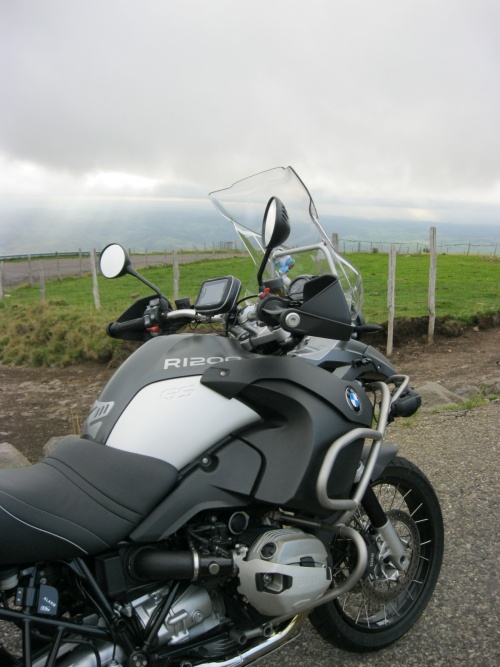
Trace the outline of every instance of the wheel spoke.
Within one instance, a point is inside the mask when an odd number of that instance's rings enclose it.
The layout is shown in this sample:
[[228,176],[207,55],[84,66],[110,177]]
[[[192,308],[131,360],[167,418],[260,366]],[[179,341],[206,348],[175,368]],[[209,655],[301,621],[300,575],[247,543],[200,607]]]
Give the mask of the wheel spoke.
[[422,503],[420,503],[417,507],[411,514],[412,518],[414,514],[422,507]]
[[365,604],[366,618],[366,620],[368,628],[370,628],[370,623],[369,610],[368,605]]
[[397,616],[399,617],[400,615],[397,608],[396,609],[392,603],[391,602],[390,606],[393,610],[396,615]]
[[410,488],[403,496],[402,494],[401,502],[400,506],[396,509],[401,509],[403,505],[403,503],[406,503],[406,498],[411,494],[412,490]]
[[342,606],[342,610],[345,611],[348,602],[352,596],[352,592],[348,592],[348,593],[344,601]]
[[363,598],[360,605],[359,606],[358,611],[356,617],[356,623],[360,622],[359,621],[360,616],[364,607],[365,607],[365,603],[364,598]]

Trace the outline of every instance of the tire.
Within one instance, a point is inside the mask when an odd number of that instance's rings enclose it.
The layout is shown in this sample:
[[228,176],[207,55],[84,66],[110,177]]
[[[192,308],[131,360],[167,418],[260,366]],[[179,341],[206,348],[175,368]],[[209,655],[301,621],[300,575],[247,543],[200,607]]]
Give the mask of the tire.
[[[379,563],[380,548],[365,513],[361,510],[349,523],[364,535],[369,545],[369,561],[373,563],[372,554],[376,555],[376,564],[368,567],[364,576],[352,590],[339,598],[315,609],[309,617],[314,627],[323,638],[338,647],[352,652],[364,652],[378,650],[397,640],[412,627],[424,610],[434,590],[440,571],[444,547],[444,533],[442,515],[437,497],[429,481],[415,465],[403,458],[397,456],[382,473],[372,486],[384,510],[393,523],[400,537],[407,542],[405,573],[402,577],[390,563]],[[356,550],[351,541],[343,538],[335,538],[331,545],[333,565],[333,580],[341,583],[356,564]]]

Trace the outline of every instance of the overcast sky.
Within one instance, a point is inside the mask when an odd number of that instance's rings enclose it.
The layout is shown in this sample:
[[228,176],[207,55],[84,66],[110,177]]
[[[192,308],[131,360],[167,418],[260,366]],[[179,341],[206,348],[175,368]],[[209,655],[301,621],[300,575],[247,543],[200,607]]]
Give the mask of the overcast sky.
[[0,197],[53,196],[201,196],[263,169],[291,164],[313,192],[318,209],[365,217],[500,223],[500,2],[496,0],[118,0],[0,0]]

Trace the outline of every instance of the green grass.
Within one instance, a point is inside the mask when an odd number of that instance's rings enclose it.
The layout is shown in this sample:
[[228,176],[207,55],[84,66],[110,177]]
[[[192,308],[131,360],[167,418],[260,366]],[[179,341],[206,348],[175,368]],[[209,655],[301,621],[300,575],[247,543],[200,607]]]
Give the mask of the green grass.
[[0,310],[1,333],[0,340],[0,360],[5,364],[36,366],[52,365],[63,366],[90,361],[106,362],[112,359],[114,355],[119,353],[120,343],[106,336],[104,330],[106,317],[103,312],[90,311],[88,308],[55,306],[50,302],[35,309],[29,306],[13,304]]
[[[492,258],[481,256],[439,255],[437,259],[436,303],[436,316],[447,317],[470,323],[474,322],[477,316],[500,312],[500,258]],[[429,254],[397,255],[396,274],[395,307],[396,317],[420,317],[428,315],[428,287],[430,264]],[[377,322],[387,321],[387,303],[388,259],[386,254],[353,253],[347,256],[362,272],[365,294],[365,306],[363,310],[367,319]]]
[[491,402],[498,399],[500,395],[494,394],[485,395],[479,392],[479,394],[459,403],[447,405],[437,408],[432,411],[434,413],[438,413],[442,411],[449,411],[470,410],[487,405]]
[[[239,277],[243,284],[252,282],[252,278],[255,274],[255,268],[252,262],[244,257],[229,259],[207,260],[180,265],[180,275],[179,296],[187,296],[194,300],[198,293],[201,283],[208,278],[231,274]],[[45,301],[55,307],[68,308],[87,308],[95,313],[92,282],[90,274],[82,278],[72,277],[45,282]],[[106,310],[110,320],[139,296],[151,295],[151,290],[135,278],[128,275],[116,280],[107,280],[99,275],[98,280],[101,309]],[[22,285],[9,291],[2,303],[5,307],[12,304],[31,306],[38,308],[41,302],[39,285],[32,286]],[[157,285],[173,302],[173,269],[171,265],[152,267],[139,270],[150,282]]]
[[[88,361],[106,362],[126,353],[123,342],[111,339],[105,335],[105,324],[114,320],[136,299],[152,293],[147,287],[129,275],[115,281],[98,278],[101,309],[95,310],[91,276],[45,282],[45,304],[41,304],[39,287],[23,285],[9,291],[4,290],[4,297],[0,304],[0,362],[6,364],[35,365],[66,365]],[[436,315],[473,324],[478,317],[500,312],[500,258],[479,256],[439,255],[437,268]],[[427,313],[429,254],[397,255],[395,318],[424,317]],[[255,265],[247,258],[203,260],[180,266],[179,296],[195,300],[201,283],[208,278],[232,274],[241,279],[243,286],[242,294],[256,292]],[[346,255],[362,273],[365,291],[364,316],[368,322],[381,323],[387,321],[388,256],[381,253],[353,253]],[[143,275],[171,297],[173,292],[173,270],[171,265],[151,267],[143,270]],[[295,267],[291,276],[314,271],[314,263],[305,256]]]
[[[108,337],[105,333],[106,324],[114,320],[139,297],[152,294],[151,290],[136,279],[128,275],[116,280],[106,280],[102,276],[98,277],[100,309],[96,310],[94,303],[92,280],[90,275],[83,278],[72,277],[45,283],[45,304],[41,304],[39,286],[22,285],[7,292],[0,304],[0,363],[30,366],[64,366],[91,361],[103,362],[118,361],[129,353],[132,345]],[[245,258],[234,258],[195,262],[180,266],[179,295],[195,300],[202,282],[210,277],[234,274],[251,285],[255,270],[253,263]],[[162,289],[167,296],[172,296],[173,276],[172,266],[158,266],[140,270],[148,280]]]

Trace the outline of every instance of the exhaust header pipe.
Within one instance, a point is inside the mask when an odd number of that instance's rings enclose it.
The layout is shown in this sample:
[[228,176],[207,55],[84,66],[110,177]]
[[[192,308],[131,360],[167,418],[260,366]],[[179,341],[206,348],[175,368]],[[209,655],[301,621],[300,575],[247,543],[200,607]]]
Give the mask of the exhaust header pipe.
[[132,577],[143,582],[149,582],[165,580],[178,580],[197,581],[219,576],[225,577],[234,575],[236,566],[233,558],[210,555],[201,555],[197,550],[187,551],[171,551],[159,550],[149,546],[137,549],[128,554],[126,558],[126,568]]

